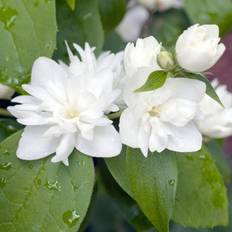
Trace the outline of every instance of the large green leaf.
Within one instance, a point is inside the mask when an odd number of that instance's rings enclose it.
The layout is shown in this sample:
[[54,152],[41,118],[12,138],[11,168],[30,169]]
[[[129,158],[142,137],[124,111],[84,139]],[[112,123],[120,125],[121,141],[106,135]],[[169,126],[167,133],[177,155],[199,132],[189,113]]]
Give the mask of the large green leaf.
[[172,152],[166,151],[160,154],[157,153],[149,154],[148,158],[144,157],[139,150],[135,149],[127,148],[127,152],[124,146],[124,149],[121,155],[114,158],[105,160],[108,168],[116,181],[130,196],[136,200],[143,212],[156,227],[160,231],[168,231],[169,221],[172,214],[172,208],[174,207],[176,186],[177,184],[177,172],[175,156]]
[[0,82],[11,86],[17,89],[20,84],[29,80],[32,64],[37,57],[42,56],[51,56],[56,46],[56,33],[57,29],[56,25],[55,6],[55,0],[46,1],[38,0],[32,1],[4,0],[0,0],[0,74]]
[[105,32],[107,33],[111,31],[119,24],[123,17],[126,11],[127,3],[125,0],[99,0],[99,6],[101,17],[102,22]]
[[90,201],[94,183],[94,169],[92,159],[83,155],[76,151],[70,156],[70,164],[67,168],[62,163],[54,164],[50,162],[50,158],[46,158],[38,161],[24,161],[17,159],[15,155],[20,133],[16,133],[0,144],[0,225],[1,231],[13,232],[14,231],[22,231],[26,232],[37,231],[42,232],[73,231],[77,231],[85,216]]
[[98,0],[78,0],[76,8],[73,10],[71,10],[64,0],[57,0],[57,16],[59,33],[58,34],[58,50],[55,54],[56,58],[63,59],[67,58],[67,54],[65,45],[64,41],[66,40],[72,48],[72,43],[77,43],[83,46],[85,42],[89,42],[91,46],[95,46],[98,52],[100,51],[103,45],[104,41],[104,33],[100,17],[98,6]]
[[149,154],[147,158],[144,157],[138,149],[134,149],[128,148],[127,153],[127,171],[129,178],[130,186],[132,193],[133,197],[137,202],[140,207],[144,213],[156,228],[161,232],[169,232],[169,221],[171,217],[175,201],[176,188],[177,184],[177,168],[175,155],[171,152],[167,150],[161,153],[155,153]]
[[163,86],[167,78],[167,72],[163,71],[159,70],[161,71],[155,71],[150,74],[147,80],[144,85],[139,88],[134,91],[136,92],[142,92],[151,91],[159,88]]
[[177,155],[178,169],[178,184],[174,214],[173,219],[178,223],[185,226],[198,228],[199,227],[213,227],[217,225],[227,225],[228,221],[228,203],[226,191],[223,181],[223,179],[218,171],[210,154],[204,146],[201,151],[184,155]]
[[185,0],[184,2],[185,8],[193,23],[208,24],[218,24],[220,28],[221,33],[223,34],[231,30],[232,26],[232,4],[231,0]]

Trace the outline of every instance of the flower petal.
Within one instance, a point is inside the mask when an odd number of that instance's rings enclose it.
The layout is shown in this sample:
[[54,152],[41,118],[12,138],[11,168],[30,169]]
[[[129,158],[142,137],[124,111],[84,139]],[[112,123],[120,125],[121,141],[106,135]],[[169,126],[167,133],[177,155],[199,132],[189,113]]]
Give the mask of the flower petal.
[[180,127],[170,126],[170,128],[169,128],[172,134],[173,135],[170,135],[167,147],[167,149],[174,151],[181,152],[195,152],[201,149],[202,143],[202,136],[200,132],[199,132],[197,128],[193,123],[190,123],[184,127]]
[[129,109],[124,110],[121,115],[120,120],[119,126],[120,130],[120,136],[123,144],[125,144],[133,148],[138,148],[138,141],[139,125],[132,111],[128,108]]
[[59,144],[56,150],[56,155],[50,160],[54,163],[58,163],[57,162],[63,161],[63,162],[67,167],[68,163],[67,159],[72,152],[75,146],[76,138],[75,134],[74,133],[70,133],[68,134],[64,134],[61,139]]
[[99,127],[95,128],[94,133],[93,139],[91,141],[87,140],[80,136],[78,137],[76,145],[76,148],[83,153],[90,156],[95,157],[113,157],[119,155],[120,152],[122,147],[119,134],[118,133],[112,125],[104,127]]
[[204,97],[206,89],[206,85],[202,81],[189,79],[185,78],[170,78],[166,81],[165,86],[170,91],[171,91],[172,98],[184,98],[184,99],[193,101],[198,102]]
[[45,87],[47,86],[47,82],[48,78],[50,80],[56,81],[56,79],[63,79],[67,77],[67,75],[63,68],[58,64],[54,61],[48,58],[44,57],[39,57],[34,63],[32,69],[31,84],[43,87]]
[[24,160],[34,160],[38,159],[43,158],[55,152],[56,148],[58,144],[59,140],[58,138],[50,137],[46,137],[44,136],[44,132],[49,128],[45,126],[26,126],[19,142],[19,143],[17,151],[17,157]]

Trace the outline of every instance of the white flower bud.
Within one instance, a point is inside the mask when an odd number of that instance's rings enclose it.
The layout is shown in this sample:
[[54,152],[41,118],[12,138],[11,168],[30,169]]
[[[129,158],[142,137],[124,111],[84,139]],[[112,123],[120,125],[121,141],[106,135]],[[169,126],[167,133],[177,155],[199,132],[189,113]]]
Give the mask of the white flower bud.
[[170,52],[166,51],[161,51],[158,56],[157,60],[161,68],[165,70],[169,70],[173,68],[174,68],[175,64],[175,62],[173,56]]
[[182,33],[179,37],[176,44],[176,54],[179,65],[186,70],[193,72],[202,72],[207,70],[211,68],[219,59],[223,54],[225,50],[224,44],[220,43],[219,33],[219,29],[217,25],[199,25],[197,24],[192,26]]
[[5,85],[1,84],[0,85],[0,99],[10,99],[13,95],[15,91],[11,88]]

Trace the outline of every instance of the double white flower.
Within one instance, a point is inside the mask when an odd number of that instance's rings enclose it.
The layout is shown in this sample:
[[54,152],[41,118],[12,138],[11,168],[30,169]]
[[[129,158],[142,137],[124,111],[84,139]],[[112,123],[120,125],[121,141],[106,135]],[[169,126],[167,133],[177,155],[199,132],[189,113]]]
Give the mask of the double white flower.
[[[163,86],[153,91],[136,93],[134,92],[145,83],[150,73],[162,69],[160,66],[175,69],[176,65],[170,53],[163,51],[160,43],[153,37],[148,37],[144,39],[138,39],[136,44],[128,43],[124,53],[112,54],[108,52],[101,54],[98,59],[94,54],[94,50],[87,43],[84,50],[76,44],[73,44],[80,57],[74,55],[67,45],[70,61],[70,65],[55,62],[50,59],[42,57],[35,61],[32,71],[31,83],[22,87],[31,95],[16,97],[13,101],[20,104],[8,108],[18,121],[26,126],[21,138],[17,152],[19,158],[29,160],[38,159],[56,153],[51,162],[57,162],[61,161],[68,165],[68,157],[75,148],[85,154],[94,157],[111,157],[119,154],[123,143],[134,148],[140,148],[145,157],[150,152],[160,152],[167,149],[179,152],[193,152],[199,150],[202,144],[202,136],[200,132],[211,137],[223,137],[232,134],[232,122],[231,117],[232,95],[227,92],[224,87],[215,87],[224,104],[227,108],[223,108],[206,95],[206,87],[203,82],[179,76],[179,77],[168,78]],[[224,51],[224,45],[219,44],[218,31],[217,26],[201,26],[195,25],[187,30],[179,37],[176,47],[177,61],[182,68],[193,72],[200,72],[208,69],[217,61]],[[119,124],[120,134],[114,128],[111,120],[105,115],[111,112],[116,112],[123,109]],[[189,47],[189,43],[193,48]]]
[[206,136],[207,136],[211,138],[224,138],[232,135],[232,93],[228,91],[225,85],[219,85],[218,81],[215,79],[212,83],[223,105],[223,106],[211,98],[207,95],[206,94],[200,104],[200,108],[199,115],[196,120],[198,126],[200,131]]
[[125,51],[124,61],[127,75],[128,75],[127,82],[125,86],[124,98],[128,108],[122,112],[120,123],[120,133],[123,143],[134,148],[140,148],[144,155],[147,156],[149,150],[152,152],[156,151],[160,152],[166,149],[181,152],[190,152],[199,150],[201,148],[202,140],[201,134],[198,130],[193,121],[198,111],[198,105],[204,96],[206,88],[205,84],[197,80],[193,80],[182,78],[169,78],[166,82],[163,87],[153,91],[144,93],[134,93],[134,91],[145,83],[150,73],[153,71],[161,69],[156,61],[160,50],[160,45],[152,36],[143,40],[139,39],[135,45],[129,44]]
[[11,113],[16,116],[18,121],[26,126],[19,144],[17,152],[17,156],[22,159],[31,160],[42,158],[56,152],[56,155],[52,158],[52,162],[56,162],[63,161],[64,164],[68,165],[68,157],[75,148],[87,155],[98,157],[111,157],[119,154],[121,150],[121,143],[119,134],[112,125],[112,121],[105,116],[105,112],[113,111],[119,108],[113,103],[120,94],[120,90],[113,89],[114,76],[118,71],[116,65],[118,63],[114,55],[108,54],[104,54],[97,60],[92,50],[87,43],[84,50],[77,45],[74,45],[81,56],[81,60],[69,51],[71,62],[69,67],[63,64],[58,64],[50,59],[42,57],[35,61],[32,70],[31,84],[23,85],[24,90],[28,92],[31,96],[22,96],[16,97],[13,101],[21,104],[8,108]]

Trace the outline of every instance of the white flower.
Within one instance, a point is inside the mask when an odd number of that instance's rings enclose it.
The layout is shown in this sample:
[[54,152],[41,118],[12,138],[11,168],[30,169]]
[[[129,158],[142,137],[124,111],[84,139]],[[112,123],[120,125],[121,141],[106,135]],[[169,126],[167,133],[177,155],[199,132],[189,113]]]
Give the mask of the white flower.
[[11,88],[5,85],[1,84],[0,85],[0,99],[10,99],[13,95],[15,93],[14,89]]
[[217,25],[199,25],[197,24],[190,27],[181,34],[178,39],[176,45],[176,54],[179,65],[183,68],[191,72],[202,72],[207,70],[211,68],[219,59],[223,54],[225,50],[224,44],[220,43],[219,33],[219,29]]
[[140,36],[142,28],[144,24],[147,20],[149,18],[149,14],[147,10],[144,7],[140,6],[134,6],[127,11],[122,21],[116,29],[117,32],[125,42],[133,41],[137,39]]
[[20,104],[13,107],[8,107],[9,111],[16,117],[18,122],[27,125],[20,140],[17,152],[17,156],[22,159],[29,160],[39,159],[56,152],[56,155],[52,158],[52,162],[57,162],[62,161],[68,166],[68,157],[72,152],[74,148],[89,156],[100,157],[111,157],[119,154],[121,149],[120,137],[118,133],[112,125],[112,121],[107,118],[104,113],[116,107],[113,103],[121,91],[111,89],[113,88],[114,71],[108,66],[107,59],[102,57],[101,61],[97,61],[91,48],[86,44],[85,51],[75,44],[79,52],[82,60],[72,54],[69,49],[69,54],[71,58],[71,63],[70,67],[63,64],[58,64],[50,59],[42,57],[35,61],[33,66],[31,83],[22,87],[31,95],[16,97],[13,101]]
[[[200,102],[204,95],[206,88],[204,83],[199,81],[182,78],[169,78],[164,85],[164,86],[156,90],[144,93],[137,93],[138,97],[136,98],[129,96],[125,99],[128,107],[122,114],[120,120],[120,134],[123,143],[133,148],[140,148],[144,155],[147,156],[149,150],[152,152],[156,151],[161,152],[165,149],[167,149],[179,152],[193,152],[199,150],[202,144],[202,138],[201,134],[193,123],[193,120],[198,110],[198,103]],[[147,77],[147,72],[144,70],[139,70],[139,77],[133,79],[135,83],[138,79],[141,83],[141,74]]]
[[133,44],[135,43],[128,43],[125,49],[124,56],[124,64],[126,75],[129,77],[133,75],[139,68],[148,67],[153,69],[154,70],[159,70],[161,69],[158,64],[157,61],[157,57],[160,52],[161,48],[161,46],[157,40],[153,37],[152,36],[142,39],[138,39],[135,45]]
[[205,135],[212,138],[222,138],[227,137],[232,135],[232,93],[228,91],[225,85],[219,85],[218,81],[214,80],[212,83],[224,107],[223,107],[217,102],[207,95],[205,95],[205,96],[200,104],[200,114],[196,121],[200,131]]
[[140,4],[144,6],[150,10],[155,10],[164,11],[168,9],[173,7],[176,8],[180,7],[182,4],[182,0],[137,0]]

